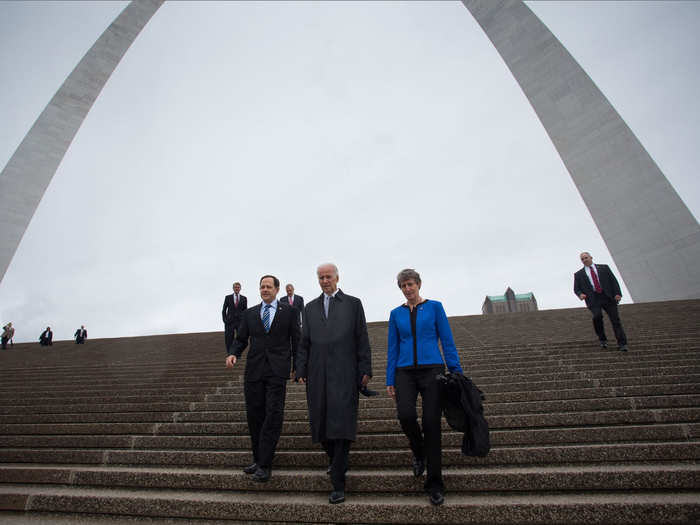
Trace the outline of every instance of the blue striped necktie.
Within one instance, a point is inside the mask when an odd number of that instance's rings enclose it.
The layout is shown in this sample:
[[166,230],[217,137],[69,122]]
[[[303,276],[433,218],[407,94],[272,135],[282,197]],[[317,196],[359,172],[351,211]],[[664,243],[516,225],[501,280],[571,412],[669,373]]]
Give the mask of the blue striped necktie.
[[262,319],[265,329],[266,332],[269,332],[270,328],[270,310],[271,306],[270,304],[266,304],[264,308],[263,316]]

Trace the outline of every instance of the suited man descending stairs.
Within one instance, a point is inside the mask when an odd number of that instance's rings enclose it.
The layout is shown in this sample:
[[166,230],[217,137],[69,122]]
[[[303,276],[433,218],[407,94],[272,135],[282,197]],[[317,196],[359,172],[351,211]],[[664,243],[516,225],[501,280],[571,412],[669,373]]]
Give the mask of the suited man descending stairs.
[[602,348],[607,348],[607,338],[605,334],[602,311],[606,311],[613,327],[617,341],[619,351],[628,351],[626,336],[619,317],[617,305],[622,297],[619,283],[607,265],[599,264],[594,266],[592,256],[587,252],[582,252],[579,257],[585,266],[574,274],[574,292],[580,300],[585,300],[587,306],[592,313],[594,329],[599,339]]
[[250,345],[244,376],[244,391],[248,425],[252,443],[253,463],[243,469],[246,474],[251,474],[254,481],[265,482],[270,479],[274,454],[282,429],[286,391],[286,383],[292,372],[300,335],[297,310],[292,306],[276,299],[280,284],[276,276],[266,275],[260,279],[260,294],[263,302],[244,311],[234,342],[228,350],[225,366],[233,368],[247,346]]

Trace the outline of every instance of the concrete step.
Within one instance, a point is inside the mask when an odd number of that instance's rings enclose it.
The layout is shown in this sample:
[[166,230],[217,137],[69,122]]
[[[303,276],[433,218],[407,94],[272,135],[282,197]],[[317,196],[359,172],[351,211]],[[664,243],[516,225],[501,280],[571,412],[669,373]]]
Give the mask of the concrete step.
[[228,491],[188,492],[165,490],[85,489],[70,487],[52,487],[10,484],[0,487],[0,509],[15,511],[97,513],[113,515],[171,517],[219,520],[240,520],[289,521],[291,516],[296,523],[363,522],[383,523],[460,524],[614,523],[619,524],[646,523],[696,523],[700,513],[700,502],[694,493],[673,493],[649,491],[632,494],[609,492],[587,492],[572,494],[523,493],[515,495],[458,493],[447,495],[446,504],[436,508],[430,505],[426,497],[417,495],[398,498],[392,495],[380,494],[347,493],[345,504],[329,506],[326,494],[273,493],[256,494]]
[[[481,458],[465,457],[458,448],[443,447],[443,466],[476,464],[485,465],[532,465],[566,463],[668,461],[694,461],[700,459],[700,442],[696,440],[644,442],[631,441],[622,443],[503,446],[493,447],[488,456]],[[0,463],[51,463],[58,464],[73,463],[91,465],[152,465],[175,466],[234,467],[245,466],[251,462],[251,452],[247,449],[227,451],[209,450],[165,450],[83,449],[1,448],[0,453]],[[351,449],[350,462],[353,466],[387,467],[411,464],[412,456],[405,442],[397,449],[367,450]],[[315,450],[279,450],[275,457],[275,465],[282,467],[325,466],[328,460],[318,444]]]
[[[443,471],[445,483],[451,492],[487,491],[491,492],[613,490],[625,490],[640,486],[650,490],[691,490],[700,488],[700,465],[688,463],[653,464],[630,463],[595,465],[541,465],[537,467],[450,467]],[[202,490],[273,491],[327,492],[329,484],[325,468],[305,469],[274,468],[271,480],[264,485],[255,482],[240,469],[188,469],[133,467],[92,467],[77,465],[30,466],[15,464],[2,466],[0,470],[0,483],[50,484],[80,486],[159,488]],[[351,469],[347,476],[347,490],[353,492],[382,492],[421,493],[423,478],[415,478],[408,465],[397,468],[373,469]]]
[[[166,450],[248,450],[250,441],[246,434],[238,435],[155,436],[139,435],[22,435],[0,436],[0,447],[13,448],[91,448]],[[638,441],[682,441],[700,439],[700,423],[668,424],[621,426],[593,426],[551,429],[492,430],[490,434],[492,446],[509,445],[580,444],[587,443],[608,443]],[[399,432],[381,434],[359,434],[353,446],[354,450],[375,450],[399,448],[407,444],[405,436]],[[309,432],[299,435],[282,434],[276,450],[311,450],[317,448],[312,444]],[[443,447],[461,447],[463,434],[451,431],[442,434]]]
[[[678,408],[630,410],[625,406],[626,410],[527,414],[517,412],[507,415],[488,415],[487,419],[491,430],[511,428],[535,428],[542,427],[650,423],[683,423],[700,421],[700,408]],[[62,434],[80,435],[91,434],[133,434],[178,435],[205,434],[211,435],[246,434],[248,429],[244,414],[240,413],[238,422],[224,423],[212,421],[198,423],[125,423],[115,422],[91,423],[0,424],[0,435],[14,435],[29,434],[33,435]],[[401,432],[397,418],[386,419],[362,420],[358,421],[358,433]],[[284,421],[283,434],[300,434],[308,431],[309,425],[307,420],[301,421]],[[443,419],[443,428],[448,431],[449,427]]]

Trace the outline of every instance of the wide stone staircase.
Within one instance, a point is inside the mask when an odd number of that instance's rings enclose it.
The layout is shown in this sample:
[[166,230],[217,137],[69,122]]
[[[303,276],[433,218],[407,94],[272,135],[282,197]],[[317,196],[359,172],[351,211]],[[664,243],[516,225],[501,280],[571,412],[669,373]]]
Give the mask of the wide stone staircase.
[[555,524],[700,523],[700,300],[622,305],[621,316],[629,337],[631,351],[601,350],[595,342],[589,312],[583,308],[503,315],[456,317],[450,320],[465,371],[486,394],[485,411],[491,430],[492,450],[486,458],[464,457],[460,451],[462,435],[443,426],[443,464],[447,491],[445,505],[433,508],[411,472],[411,454],[396,419],[394,402],[385,394],[386,323],[369,324],[375,375],[370,385],[382,395],[360,401],[359,438],[352,448],[345,504],[330,505],[326,454],[310,441],[303,385],[289,384],[284,427],[270,482],[254,483],[240,469],[251,461],[241,382],[243,362],[233,372],[225,368],[222,332],[88,341],[84,347],[61,341],[46,349],[33,344],[19,344],[0,354],[0,524],[73,523],[328,523]]

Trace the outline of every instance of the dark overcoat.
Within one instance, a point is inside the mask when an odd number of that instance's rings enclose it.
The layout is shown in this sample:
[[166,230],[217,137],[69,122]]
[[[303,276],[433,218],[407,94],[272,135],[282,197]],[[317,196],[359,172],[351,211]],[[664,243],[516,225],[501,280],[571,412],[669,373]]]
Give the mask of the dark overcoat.
[[361,301],[338,290],[337,294],[330,302],[328,319],[325,318],[323,307],[323,294],[307,304],[305,311],[303,333],[297,359],[297,378],[306,378],[307,399],[312,439],[314,443],[328,440],[343,439],[354,441],[356,437],[358,408],[358,394],[359,382],[363,375],[372,376],[371,353],[364,312]]

